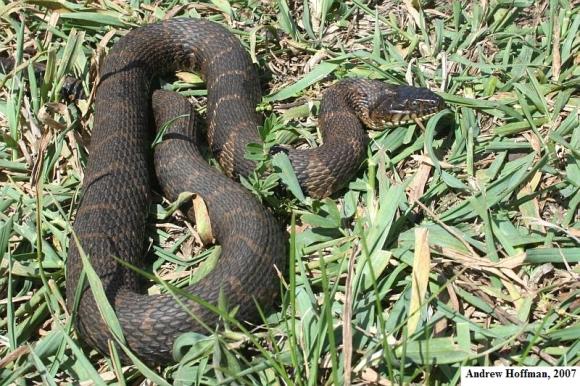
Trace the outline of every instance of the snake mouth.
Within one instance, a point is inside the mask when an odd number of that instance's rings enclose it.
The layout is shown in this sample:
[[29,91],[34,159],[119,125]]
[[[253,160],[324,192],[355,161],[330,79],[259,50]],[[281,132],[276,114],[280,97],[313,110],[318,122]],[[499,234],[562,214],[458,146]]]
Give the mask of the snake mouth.
[[442,108],[437,108],[420,114],[416,112],[402,111],[394,111],[384,116],[379,119],[372,120],[369,126],[372,129],[379,130],[392,127],[419,122],[423,122],[427,120],[438,112],[444,109]]
[[435,110],[435,111],[419,114],[412,112],[394,112],[379,121],[377,125],[379,127],[390,127],[412,123],[419,121],[420,122],[425,121],[437,113],[440,110]]

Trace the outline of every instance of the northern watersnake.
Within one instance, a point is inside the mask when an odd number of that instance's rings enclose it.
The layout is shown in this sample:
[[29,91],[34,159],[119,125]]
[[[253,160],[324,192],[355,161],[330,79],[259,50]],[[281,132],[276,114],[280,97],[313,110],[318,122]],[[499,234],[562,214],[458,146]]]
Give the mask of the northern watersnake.
[[[147,215],[151,197],[153,115],[151,105],[156,108],[156,120],[160,123],[181,115],[190,109],[182,98],[158,92],[152,103],[152,85],[156,76],[182,69],[200,71],[207,85],[208,143],[228,176],[246,175],[254,169],[254,163],[244,158],[246,144],[261,142],[256,127],[261,123],[255,107],[262,97],[256,70],[249,56],[236,37],[219,24],[202,20],[174,19],[135,29],[119,40],[110,51],[102,66],[97,92],[89,160],[85,174],[83,194],[74,225],[74,231],[102,283],[104,291],[118,318],[129,348],[148,363],[166,363],[172,360],[171,351],[174,340],[180,334],[188,331],[209,332],[189,314],[191,312],[212,330],[218,325],[219,317],[195,302],[181,298],[190,309],[187,313],[170,294],[148,296],[143,293],[139,276],[119,263],[115,257],[138,266],[146,245],[145,234]],[[223,249],[216,269],[187,291],[215,305],[222,294],[230,307],[236,307],[239,320],[257,320],[256,302],[267,310],[279,288],[275,267],[283,271],[286,254],[284,234],[270,213],[247,191],[206,165],[196,148],[192,127],[186,118],[177,118],[156,149],[158,178],[170,200],[183,190],[199,193],[206,202],[216,237]],[[363,124],[376,127],[397,121],[419,119],[434,113],[443,107],[442,99],[426,89],[387,85],[381,82],[365,80],[345,80],[326,90],[319,119],[324,144],[311,150],[288,150],[288,155],[304,191],[314,197],[328,196],[356,173],[366,154],[367,136],[362,129]],[[103,320],[90,289],[85,284],[75,315],[75,324],[82,339],[102,352],[108,352],[109,329]],[[76,243],[71,237],[66,276],[68,308],[73,310],[75,295],[83,266]]]

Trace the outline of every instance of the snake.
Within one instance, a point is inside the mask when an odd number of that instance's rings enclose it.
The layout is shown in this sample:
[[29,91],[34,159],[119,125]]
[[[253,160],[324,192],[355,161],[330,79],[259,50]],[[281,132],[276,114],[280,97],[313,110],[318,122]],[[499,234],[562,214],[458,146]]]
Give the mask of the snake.
[[[248,53],[236,36],[221,24],[201,19],[176,18],[132,29],[114,44],[102,63],[95,96],[94,120],[80,201],[76,212],[66,265],[66,286],[67,306],[74,319],[74,325],[82,341],[104,354],[110,353],[111,342],[119,342],[139,359],[152,364],[167,364],[175,361],[172,350],[175,340],[185,332],[211,333],[223,324],[223,317],[214,308],[223,305],[244,323],[260,323],[260,311],[272,309],[280,290],[280,276],[287,262],[287,235],[272,214],[255,196],[232,179],[251,174],[257,165],[243,155],[248,144],[262,142],[257,129],[262,120],[256,109],[262,94],[257,70]],[[304,192],[314,198],[326,197],[337,191],[355,175],[366,157],[368,138],[363,127],[378,128],[427,118],[444,107],[443,99],[428,89],[388,84],[375,80],[345,78],[327,89],[320,106],[319,121],[322,145],[309,149],[277,149],[286,153]],[[141,266],[148,244],[146,236],[148,211],[156,179],[168,200],[176,200],[180,192],[192,192],[201,196],[207,208],[214,237],[221,246],[219,261],[209,273],[196,283],[182,290],[149,295],[143,285],[143,278],[130,266]],[[224,173],[208,164],[200,151],[198,121],[188,101],[174,92],[156,90],[157,78],[180,70],[199,72],[207,87],[207,144]],[[106,319],[102,298],[103,293],[116,315],[121,334]],[[155,127],[165,126],[161,142],[153,146]],[[194,208],[184,208],[190,218],[194,216]],[[98,277],[97,285],[89,279],[93,273]],[[121,358],[127,359],[127,352],[119,350]]]

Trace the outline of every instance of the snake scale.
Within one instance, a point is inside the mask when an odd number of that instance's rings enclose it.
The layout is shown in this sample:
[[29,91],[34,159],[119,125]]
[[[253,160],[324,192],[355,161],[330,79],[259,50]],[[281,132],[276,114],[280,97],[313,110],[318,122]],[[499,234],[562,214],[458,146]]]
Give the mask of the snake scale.
[[[140,277],[117,261],[116,257],[137,266],[146,248],[145,229],[153,179],[151,146],[154,120],[158,125],[173,120],[161,143],[155,147],[155,169],[166,196],[173,201],[181,191],[196,192],[202,196],[207,206],[215,237],[223,247],[217,267],[186,291],[214,305],[222,295],[240,320],[257,321],[256,302],[265,309],[271,306],[280,286],[275,269],[284,270],[287,238],[270,213],[246,190],[207,165],[197,149],[194,118],[182,117],[192,109],[184,98],[168,92],[151,90],[157,75],[183,70],[199,70],[207,85],[207,135],[210,148],[228,176],[246,175],[254,169],[254,163],[244,158],[246,144],[261,142],[256,128],[261,123],[256,108],[261,92],[255,68],[248,54],[234,35],[218,24],[205,20],[174,19],[132,30],[115,44],[103,63],[97,88],[89,161],[85,173],[83,193],[74,224],[74,232],[100,279],[105,293],[119,320],[127,345],[138,357],[149,363],[164,364],[172,361],[172,345],[178,335],[190,331],[206,333],[219,325],[219,316],[197,303],[179,294],[186,310],[170,294],[150,295],[144,294]],[[328,89],[321,104],[320,125],[324,145],[308,150],[286,150],[303,190],[313,197],[326,197],[353,177],[366,155],[367,137],[361,126],[376,127],[429,116],[444,107],[441,99],[427,89],[387,85],[381,82],[365,80],[345,80]],[[73,313],[77,330],[86,343],[104,353],[109,351],[108,342],[112,337],[86,281],[78,286],[84,266],[76,242],[71,238],[66,274],[68,307]],[[75,305],[75,294],[80,301]]]

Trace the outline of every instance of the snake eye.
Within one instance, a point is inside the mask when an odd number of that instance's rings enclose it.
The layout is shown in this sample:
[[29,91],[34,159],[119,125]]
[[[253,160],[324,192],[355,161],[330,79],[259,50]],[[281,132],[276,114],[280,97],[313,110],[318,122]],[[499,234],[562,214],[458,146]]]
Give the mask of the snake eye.
[[419,105],[418,101],[416,100],[411,100],[410,104],[412,108],[416,109]]

